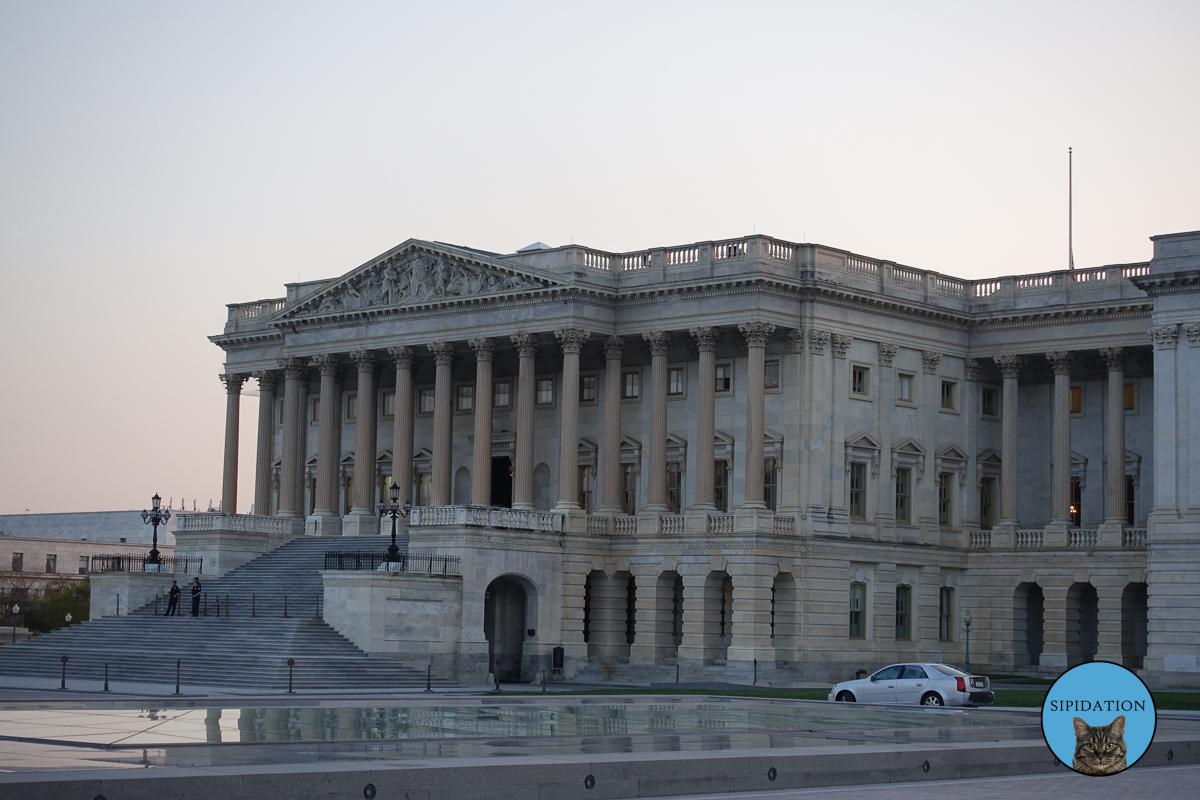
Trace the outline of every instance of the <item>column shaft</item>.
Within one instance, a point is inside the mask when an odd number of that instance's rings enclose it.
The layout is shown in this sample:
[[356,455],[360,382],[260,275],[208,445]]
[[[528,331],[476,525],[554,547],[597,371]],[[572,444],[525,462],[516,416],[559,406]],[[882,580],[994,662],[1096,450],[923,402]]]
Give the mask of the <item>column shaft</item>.
[[533,457],[535,389],[535,362],[536,344],[533,334],[514,334],[511,339],[519,354],[519,368],[517,394],[517,424],[514,466],[514,492],[513,509],[533,509]]
[[1120,348],[1106,348],[1101,351],[1108,363],[1107,471],[1106,490],[1106,522],[1120,524],[1126,522],[1125,507],[1125,425],[1124,382],[1124,351]]
[[578,412],[579,390],[579,357],[582,347],[588,336],[586,331],[568,328],[554,332],[563,349],[562,398],[560,436],[559,484],[557,509],[578,509],[578,463],[579,425]]
[[1015,527],[1019,525],[1019,449],[1018,440],[1018,376],[1023,361],[1018,355],[997,356],[994,360],[1001,370],[1003,378],[1001,415],[1002,434],[1001,461],[1000,525]]
[[375,516],[375,466],[377,443],[376,383],[375,376],[376,362],[374,356],[367,351],[357,351],[351,354],[358,366],[357,411],[356,432],[355,471],[353,486],[353,503],[352,514]]
[[306,368],[298,385],[297,404],[297,412],[295,418],[295,427],[293,433],[296,443],[296,463],[294,476],[296,507],[297,512],[300,517],[305,517],[307,509],[305,504],[306,494],[307,430],[308,429],[307,404],[309,390],[308,373]]
[[670,341],[670,334],[660,331],[643,334],[644,340],[649,343],[651,350],[651,374],[650,379],[651,423],[648,452],[649,460],[648,489],[646,511],[662,512],[667,510],[666,495],[667,381],[667,357]]
[[1065,524],[1070,522],[1070,480],[1071,460],[1070,437],[1070,371],[1071,357],[1070,352],[1060,351],[1046,354],[1054,369],[1052,472],[1052,522]]
[[302,413],[299,401],[300,387],[304,370],[299,359],[295,358],[280,359],[280,366],[285,370],[285,386],[283,408],[282,460],[279,487],[278,515],[284,517],[295,517],[300,515],[300,505],[296,493],[301,473],[302,454],[298,452],[298,439],[295,433]]
[[221,511],[232,514],[237,513],[238,451],[240,416],[240,398],[241,388],[247,376],[226,374],[221,376],[227,390],[226,427],[225,432]]
[[476,372],[472,485],[471,502],[476,505],[491,506],[492,410],[492,373],[494,346],[489,339],[471,339],[470,344],[476,356]]
[[715,508],[714,497],[715,386],[715,349],[717,333],[715,328],[709,327],[692,328],[690,332],[698,348],[698,386],[695,442],[693,446],[696,454],[695,473],[695,506],[702,508]]
[[622,509],[621,502],[621,491],[622,487],[620,458],[621,440],[621,375],[623,340],[618,336],[610,336],[605,341],[606,364],[605,379],[603,449],[602,502],[599,511],[609,513],[620,513]]
[[313,358],[313,365],[320,370],[320,397],[318,422],[317,483],[314,516],[337,516],[337,489],[340,454],[339,428],[340,416],[340,404],[338,394],[338,365],[333,354],[324,354]]
[[399,487],[401,506],[406,501],[412,501],[413,414],[413,400],[412,369],[414,358],[412,348],[405,346],[390,347],[388,353],[393,357],[396,371],[396,386],[393,440],[393,483]]
[[435,358],[435,396],[432,471],[432,505],[449,505],[451,501],[452,457],[452,375],[453,345],[448,342],[436,342],[426,345]]
[[276,378],[274,373],[269,371],[258,371],[254,376],[259,385],[259,405],[256,456],[255,489],[253,513],[260,515],[269,515],[271,511],[271,471],[273,460],[275,397]]
[[745,338],[748,346],[746,428],[746,450],[744,507],[765,508],[763,495],[765,393],[764,389],[765,347],[766,341],[774,329],[773,325],[757,322],[739,324],[739,329]]

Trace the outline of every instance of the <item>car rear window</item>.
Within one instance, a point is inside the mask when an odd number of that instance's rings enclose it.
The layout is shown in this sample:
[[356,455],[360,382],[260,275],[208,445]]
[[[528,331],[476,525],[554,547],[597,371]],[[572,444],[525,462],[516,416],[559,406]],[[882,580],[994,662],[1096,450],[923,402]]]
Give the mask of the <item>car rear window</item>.
[[947,676],[954,677],[969,677],[969,673],[963,671],[951,666],[943,664],[932,664],[931,667]]

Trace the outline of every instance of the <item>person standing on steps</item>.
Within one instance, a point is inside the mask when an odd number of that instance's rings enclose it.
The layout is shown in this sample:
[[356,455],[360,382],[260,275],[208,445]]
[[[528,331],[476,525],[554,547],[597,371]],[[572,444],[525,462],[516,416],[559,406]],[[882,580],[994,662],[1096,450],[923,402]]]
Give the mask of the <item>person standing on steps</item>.
[[192,608],[191,617],[199,617],[200,602],[202,593],[201,584],[198,577],[194,579],[191,589]]
[[178,616],[178,608],[181,591],[176,581],[172,580],[172,585],[168,597],[168,608],[163,616]]

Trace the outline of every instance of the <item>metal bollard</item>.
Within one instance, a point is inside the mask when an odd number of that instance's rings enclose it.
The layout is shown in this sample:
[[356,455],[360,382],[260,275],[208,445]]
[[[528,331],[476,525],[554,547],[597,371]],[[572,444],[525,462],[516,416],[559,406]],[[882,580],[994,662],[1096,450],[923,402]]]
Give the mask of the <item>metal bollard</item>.
[[208,609],[207,592],[203,592],[203,599],[204,605],[203,616],[208,618]]
[[160,596],[156,595],[155,602],[155,616],[159,616],[159,604]]
[[753,659],[753,685],[757,685],[757,659]]
[[283,617],[288,619],[288,598],[286,594],[284,596],[284,602]]
[[287,664],[289,667],[289,684],[288,693],[294,693],[293,688],[293,670],[295,661],[292,657],[287,660]]
[[121,595],[117,594],[116,599],[116,615],[120,617],[120,596]]
[[229,595],[227,594],[225,598],[225,606],[226,612],[225,614],[226,618],[229,618]]
[[542,682],[541,680],[542,688],[543,693],[547,691],[546,686],[546,670],[543,668],[541,671]]
[[105,667],[104,692],[108,692],[109,690],[108,664],[106,662]]
[[676,670],[675,683],[678,684],[679,682],[680,672],[680,668],[678,662],[676,666]]
[[256,595],[252,592],[252,617],[256,617]]
[[176,695],[180,694],[180,685],[181,663],[181,659],[177,659],[177,665],[176,684],[175,693]]
[[61,658],[62,666],[62,676],[60,685],[60,689],[65,690],[66,688],[65,680],[66,674],[66,667],[68,660],[68,656],[64,654]]
[[315,608],[314,619],[319,620],[320,618],[320,600],[319,597],[315,603]]
[[495,686],[496,691],[498,692],[502,691],[500,684],[499,673],[499,666],[502,664],[501,659],[496,659],[495,664],[495,670],[494,674]]

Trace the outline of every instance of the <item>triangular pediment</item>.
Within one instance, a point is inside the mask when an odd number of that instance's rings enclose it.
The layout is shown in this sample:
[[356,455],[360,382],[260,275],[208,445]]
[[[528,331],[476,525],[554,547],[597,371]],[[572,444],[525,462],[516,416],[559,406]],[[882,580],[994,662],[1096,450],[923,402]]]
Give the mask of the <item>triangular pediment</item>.
[[920,455],[925,455],[925,449],[914,439],[910,438],[892,447],[892,452],[897,453],[906,453]]
[[290,320],[425,305],[436,305],[470,297],[498,296],[527,293],[563,284],[542,271],[527,267],[515,268],[508,263],[477,252],[438,243],[410,240],[333,281],[317,292],[281,310],[274,320]]
[[877,440],[869,434],[865,433],[859,433],[851,436],[846,439],[846,446],[851,447],[880,450],[881,446]]
[[959,448],[953,445],[949,445],[938,452],[937,456],[944,460],[957,461],[961,461],[965,462],[968,456]]
[[995,449],[989,449],[980,453],[977,457],[977,463],[981,465],[987,465],[999,467],[1002,463],[1000,455]]

